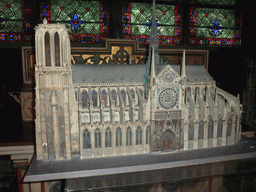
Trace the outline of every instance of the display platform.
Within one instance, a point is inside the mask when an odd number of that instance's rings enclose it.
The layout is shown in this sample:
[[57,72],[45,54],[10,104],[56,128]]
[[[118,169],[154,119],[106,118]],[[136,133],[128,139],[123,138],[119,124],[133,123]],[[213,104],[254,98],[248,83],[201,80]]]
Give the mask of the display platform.
[[236,174],[240,172],[251,172],[256,171],[256,141],[242,136],[241,142],[231,146],[183,151],[171,153],[154,153],[139,155],[124,156],[87,159],[79,159],[52,161],[45,162],[34,158],[31,163],[23,182],[32,182],[65,179],[70,184],[69,188],[77,188],[73,190],[104,188],[114,186],[137,185],[145,183],[185,179],[199,177],[203,177],[215,175],[232,174],[232,173]]

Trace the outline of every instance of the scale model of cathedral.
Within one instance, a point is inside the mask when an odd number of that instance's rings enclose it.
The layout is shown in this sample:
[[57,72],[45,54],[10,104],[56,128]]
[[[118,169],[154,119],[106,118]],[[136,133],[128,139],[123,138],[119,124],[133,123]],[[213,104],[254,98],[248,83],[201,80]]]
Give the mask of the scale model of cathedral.
[[241,130],[240,122],[241,114],[241,108],[239,98],[232,95],[217,87],[213,79],[203,65],[198,66],[194,65],[186,66],[185,61],[185,52],[184,50],[182,65],[159,65],[158,60],[158,47],[154,16],[153,12],[150,52],[148,63],[143,65],[91,65],[79,64],[71,65],[70,41],[68,31],[64,24],[48,24],[46,20],[36,28],[36,67],[35,71],[36,85],[36,132],[37,160],[56,160],[78,158],[89,158],[140,154],[154,152],[172,152],[230,145],[236,143],[240,140]]

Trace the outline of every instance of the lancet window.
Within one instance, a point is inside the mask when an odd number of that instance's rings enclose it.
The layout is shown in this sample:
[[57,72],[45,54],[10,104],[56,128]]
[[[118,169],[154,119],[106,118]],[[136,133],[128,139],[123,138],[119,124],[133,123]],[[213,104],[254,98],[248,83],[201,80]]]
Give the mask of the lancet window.
[[116,145],[117,147],[122,146],[122,132],[120,127],[119,126],[116,130]]
[[227,136],[231,136],[232,123],[232,119],[231,118],[233,117],[230,116],[227,122]]
[[187,139],[192,140],[194,140],[194,125],[195,124],[191,123],[189,125],[189,130],[188,131],[189,135],[188,136],[189,138]]
[[123,88],[121,91],[121,95],[125,106],[126,103],[126,92]]
[[142,145],[142,130],[140,126],[138,126],[136,130],[136,145]]
[[219,120],[218,123],[217,136],[218,137],[222,137],[223,125],[223,120]]
[[94,137],[95,141],[95,148],[101,148],[101,133],[99,129],[96,129],[95,132],[95,139]]
[[51,56],[50,41],[50,36],[48,32],[46,32],[45,35],[45,65],[48,67],[52,66],[51,65]]
[[55,51],[55,66],[58,66],[56,67],[60,66],[60,43],[59,34],[56,32],[54,36]]
[[112,90],[111,91],[112,100],[114,100],[116,105],[117,105],[117,95],[115,90],[114,89]]
[[199,132],[198,139],[200,140],[204,139],[204,123],[205,122],[201,121],[199,123]]
[[102,98],[104,102],[104,106],[107,106],[108,104],[107,93],[105,89],[103,89],[102,92]]
[[208,138],[213,138],[214,124],[212,119],[211,119],[208,124]]
[[88,149],[91,148],[90,137],[90,133],[86,128],[83,133],[83,147],[84,149]]
[[132,132],[131,127],[127,127],[126,132],[126,146],[131,146],[132,144]]
[[88,105],[89,99],[88,94],[86,90],[85,89],[82,93],[82,99],[81,97],[82,103],[82,108],[86,108]]
[[97,91],[93,89],[92,92],[92,96],[93,106],[97,106],[97,102],[98,98],[97,100],[98,95],[97,97]]
[[112,147],[112,137],[110,128],[108,127],[105,132],[105,147]]

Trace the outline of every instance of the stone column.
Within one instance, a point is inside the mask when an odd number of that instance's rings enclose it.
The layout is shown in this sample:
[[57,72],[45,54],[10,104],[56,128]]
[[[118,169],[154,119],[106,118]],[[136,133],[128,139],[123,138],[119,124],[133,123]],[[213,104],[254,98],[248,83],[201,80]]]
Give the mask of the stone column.
[[198,140],[199,128],[199,124],[197,121],[194,125],[194,138],[193,149],[198,149]]
[[184,150],[188,150],[188,123],[184,123]]
[[66,151],[66,157],[67,159],[71,159],[71,145],[70,138],[71,134],[70,129],[70,121],[69,104],[69,93],[68,89],[64,89],[64,110],[65,126],[65,135]]
[[227,144],[227,136],[226,138],[227,132],[227,120],[223,120],[223,125],[222,140],[222,146],[226,146]]
[[232,116],[232,121],[231,134],[231,144],[234,144],[235,142],[235,115]]
[[218,121],[214,121],[213,127],[214,125],[213,134],[213,147],[216,147],[217,145],[217,133],[218,125]]
[[93,131],[94,129],[94,127],[92,127],[90,128],[91,132],[90,130],[91,141],[91,145],[92,157],[96,156],[95,155],[95,132]]
[[208,121],[205,121],[204,124],[204,135],[203,148],[207,148],[208,146]]
[[58,117],[57,104],[55,92],[52,92],[52,116],[53,122],[52,122],[54,137],[54,146],[55,154],[55,158],[58,159],[60,158],[60,151],[59,136],[58,121]]

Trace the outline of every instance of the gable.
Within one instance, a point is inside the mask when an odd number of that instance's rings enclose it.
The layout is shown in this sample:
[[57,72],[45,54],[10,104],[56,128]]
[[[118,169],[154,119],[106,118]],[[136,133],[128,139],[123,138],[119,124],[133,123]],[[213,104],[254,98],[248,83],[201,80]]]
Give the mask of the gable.
[[156,83],[163,84],[179,83],[181,79],[180,75],[169,65],[165,66],[157,75],[156,79]]

